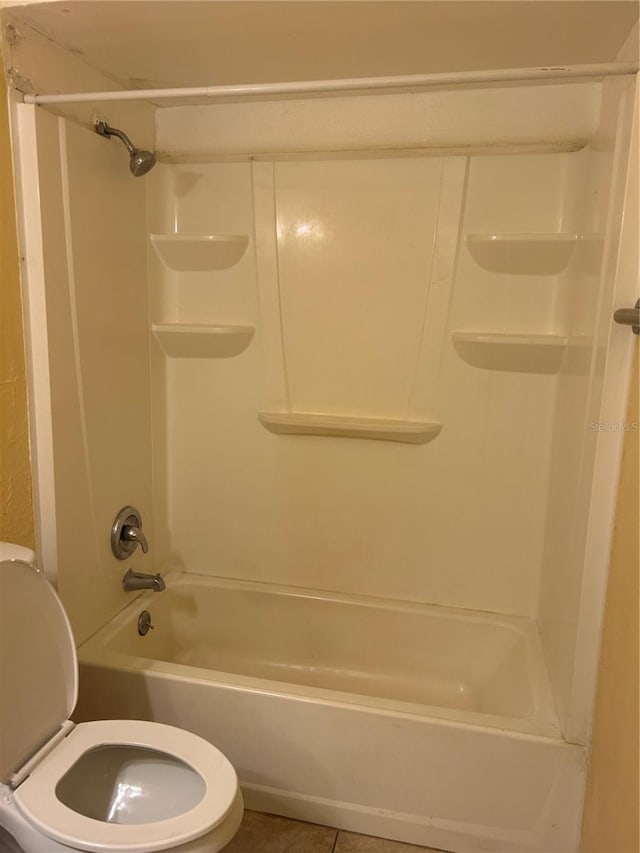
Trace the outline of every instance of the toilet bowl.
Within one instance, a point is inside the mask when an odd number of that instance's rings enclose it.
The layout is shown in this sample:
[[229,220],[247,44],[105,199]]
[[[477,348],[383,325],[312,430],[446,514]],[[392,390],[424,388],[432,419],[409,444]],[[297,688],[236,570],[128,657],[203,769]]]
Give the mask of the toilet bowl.
[[214,853],[224,848],[235,835],[243,815],[242,797],[233,766],[215,746],[195,735],[172,726],[137,720],[100,721],[75,724],[68,720],[77,702],[78,670],[74,641],[66,613],[54,589],[34,565],[34,555],[31,551],[2,543],[0,547],[0,819],[0,853],[61,853],[78,850],[99,853],[150,853],[167,850],[176,853]]

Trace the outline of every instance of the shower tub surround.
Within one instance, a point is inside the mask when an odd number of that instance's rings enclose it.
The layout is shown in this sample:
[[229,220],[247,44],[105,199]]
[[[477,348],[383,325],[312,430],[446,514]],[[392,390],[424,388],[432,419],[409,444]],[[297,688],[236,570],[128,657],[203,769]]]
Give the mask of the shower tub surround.
[[[632,340],[610,319],[615,307],[633,304],[637,230],[627,168],[636,91],[634,76],[607,79],[259,101],[181,104],[119,101],[48,108],[16,102],[16,145],[32,377],[30,393],[41,562],[56,582],[81,647],[82,678],[78,717],[136,717],[173,723],[209,738],[235,762],[250,807],[461,853],[569,853],[577,848],[620,436],[594,434],[588,423],[620,421]],[[10,62],[39,89],[105,91],[114,83],[44,35],[87,14],[82,2],[36,8],[37,31],[21,24]],[[169,572],[168,592],[129,601],[106,537],[119,506],[139,506],[152,550],[134,556],[133,570]],[[109,144],[92,129],[94,113],[158,154],[158,165],[142,179],[130,176],[120,143]],[[136,619],[147,608],[156,629],[139,637]],[[182,4],[126,4],[134,14]],[[457,21],[447,44],[461,46]],[[557,67],[539,53],[533,64]]]
[[[77,718],[148,718],[185,727],[218,745],[230,758],[238,772],[248,807],[404,841],[453,850],[540,851],[571,850],[579,825],[585,770],[584,751],[561,740],[537,629],[531,620],[367,597],[170,572],[164,595],[143,594],[78,649],[83,686]],[[150,611],[155,630],[141,637],[136,622],[144,609]]]
[[[60,523],[47,539],[57,558],[59,588],[83,646],[79,717],[136,717],[176,724],[214,741],[237,767],[249,807],[462,853],[573,851],[577,848],[599,620],[597,603],[581,600],[591,581],[575,543],[589,514],[595,434],[582,429],[590,421],[616,419],[596,411],[601,395],[600,326],[609,323],[622,204],[632,86],[616,80],[603,92],[595,85],[562,95],[574,108],[580,138],[549,135],[532,149],[521,137],[488,150],[476,136],[471,148],[363,152],[361,156],[312,151],[298,157],[162,162],[140,183],[123,170],[122,152],[79,125],[21,103],[21,140],[44,167],[30,235],[45,233],[44,266],[53,407],[38,416],[55,438],[52,473]],[[149,520],[150,555],[136,555],[133,570],[184,569],[207,578],[181,594],[142,599],[126,611],[121,566],[97,537],[70,548],[77,538],[62,523],[98,532],[110,530],[115,510],[133,502]],[[493,92],[494,108],[522,132],[524,94],[515,88]],[[140,639],[135,624],[142,608],[150,609],[156,629]],[[114,237],[132,252],[127,270],[115,266]],[[188,117],[182,107],[168,111],[182,129]],[[99,212],[106,227],[96,230],[86,210]],[[223,104],[191,117],[214,120]],[[305,657],[302,638],[320,637]],[[116,362],[104,357],[120,338]],[[309,669],[311,651],[326,655]],[[224,573],[231,588],[211,578]]]

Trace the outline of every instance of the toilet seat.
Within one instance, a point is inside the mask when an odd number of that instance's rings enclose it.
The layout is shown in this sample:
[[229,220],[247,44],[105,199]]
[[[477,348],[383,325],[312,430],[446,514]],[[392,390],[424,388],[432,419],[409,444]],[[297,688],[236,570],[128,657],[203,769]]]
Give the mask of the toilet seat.
[[[0,782],[12,791],[5,803],[33,833],[66,849],[104,853],[153,853],[177,848],[200,849],[199,840],[216,836],[215,850],[228,842],[238,828],[244,806],[233,766],[215,746],[190,732],[158,723],[131,720],[86,722],[75,726],[69,720],[76,703],[78,688],[78,663],[73,636],[67,615],[53,587],[31,563],[28,551],[7,552],[0,542],[0,596],[4,606],[0,623],[0,648],[12,650],[3,656],[3,679],[0,701],[2,732],[0,739]],[[34,849],[45,850],[39,840]]]
[[[145,853],[170,849],[200,837],[222,823],[232,809],[238,790],[237,776],[231,764],[218,749],[192,733],[157,723],[127,720],[123,721],[99,721],[79,724],[55,748],[14,792],[15,803],[28,821],[43,834],[56,841],[84,851],[99,853]],[[196,806],[177,816],[149,823],[131,824],[117,824],[86,817],[63,804],[56,795],[56,787],[62,778],[85,753],[100,746],[128,746],[152,749],[176,758],[198,773],[205,783],[205,793]]]

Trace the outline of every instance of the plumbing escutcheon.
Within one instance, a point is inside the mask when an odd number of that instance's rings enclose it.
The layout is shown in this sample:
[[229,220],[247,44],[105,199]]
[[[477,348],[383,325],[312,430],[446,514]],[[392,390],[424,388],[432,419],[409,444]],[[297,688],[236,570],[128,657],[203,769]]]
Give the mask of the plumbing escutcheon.
[[126,534],[128,530],[133,530],[141,532],[142,524],[141,516],[138,510],[131,506],[125,506],[118,513],[113,524],[111,534],[111,545],[112,551],[115,557],[120,560],[126,559],[132,555],[139,543],[146,554],[147,548],[146,540],[143,535],[141,539],[137,538],[127,538]]

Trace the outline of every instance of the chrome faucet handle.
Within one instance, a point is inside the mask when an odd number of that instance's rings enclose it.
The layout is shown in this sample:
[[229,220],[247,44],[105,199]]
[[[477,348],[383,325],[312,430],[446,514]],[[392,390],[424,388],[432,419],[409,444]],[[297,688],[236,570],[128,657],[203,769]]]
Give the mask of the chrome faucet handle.
[[124,525],[122,528],[121,539],[138,544],[141,546],[143,553],[148,553],[149,548],[147,540],[144,534],[140,528],[133,525]]
[[114,521],[111,532],[111,546],[114,556],[120,560],[126,559],[132,555],[139,544],[145,554],[149,552],[148,542],[142,530],[142,522],[140,513],[133,506],[125,506],[118,513]]

